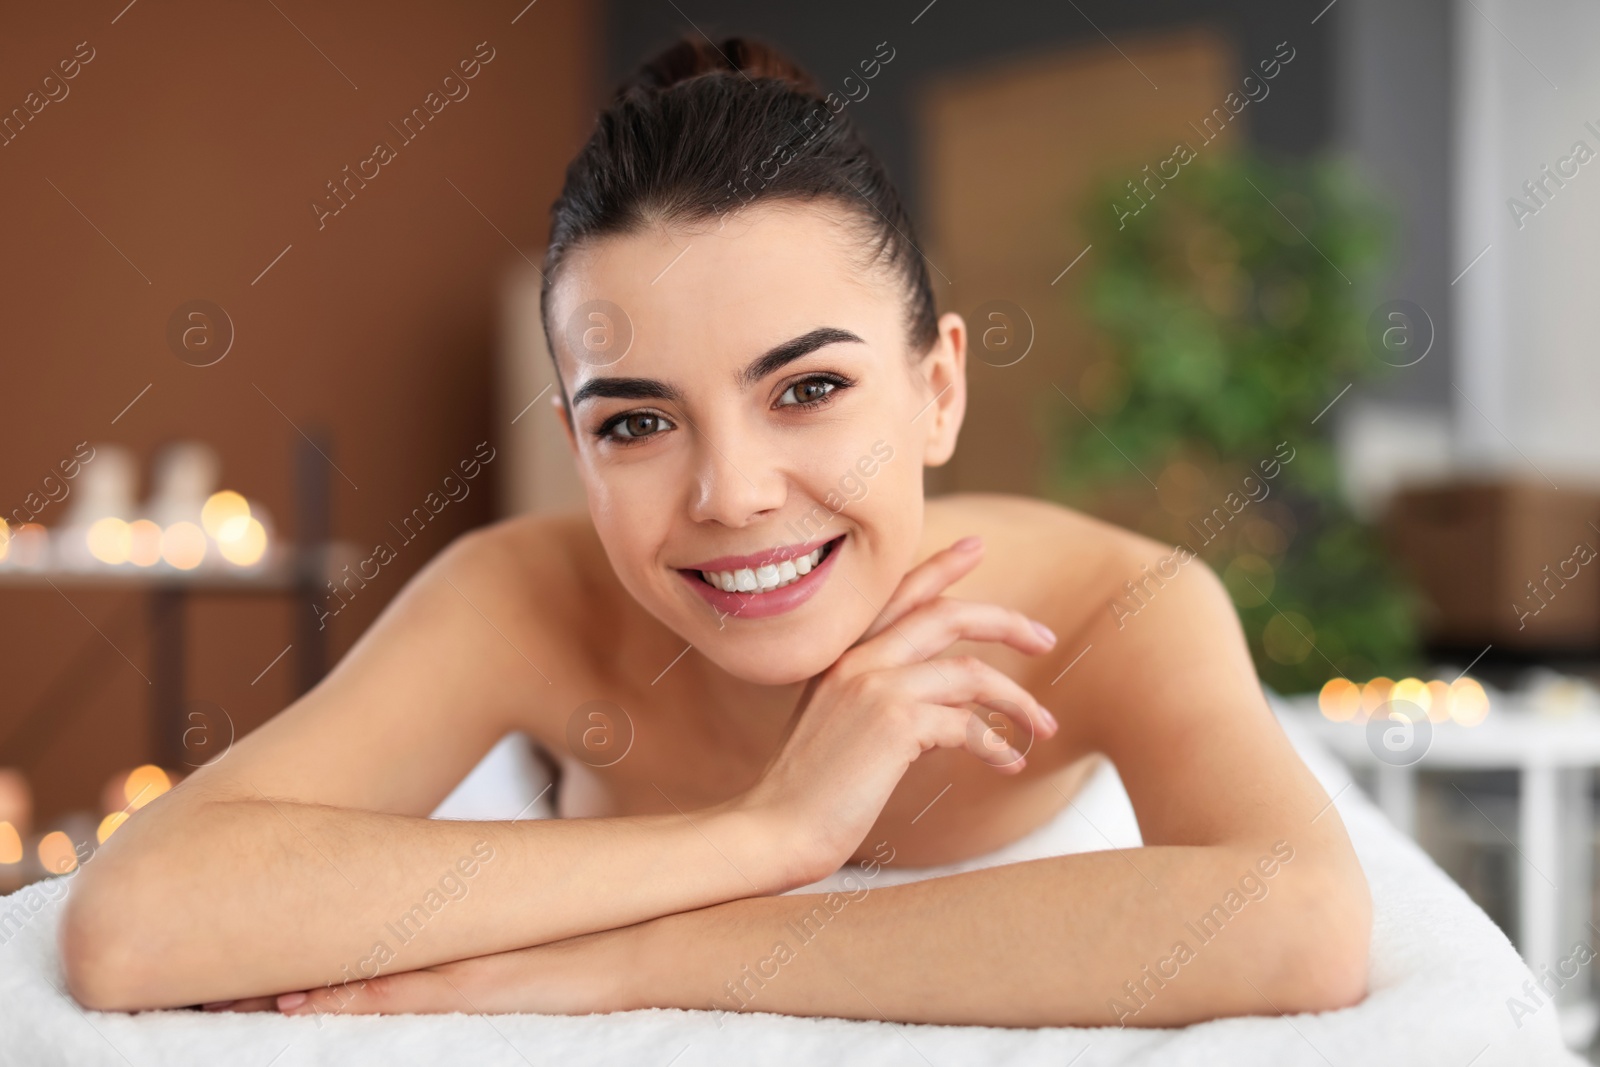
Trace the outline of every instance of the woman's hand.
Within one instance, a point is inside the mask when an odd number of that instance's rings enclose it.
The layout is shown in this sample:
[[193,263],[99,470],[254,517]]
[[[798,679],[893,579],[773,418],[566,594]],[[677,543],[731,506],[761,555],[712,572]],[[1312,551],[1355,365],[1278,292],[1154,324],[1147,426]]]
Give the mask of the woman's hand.
[[633,953],[637,928],[622,928],[536,946],[272,997],[259,997],[204,1006],[207,1011],[276,1011],[289,1015],[484,1013],[582,1014],[623,1010],[644,1006],[626,983],[637,970]]
[[909,765],[930,748],[965,748],[1001,773],[1019,773],[1026,759],[991,725],[963,706],[975,703],[1011,720],[1011,736],[1054,736],[1058,726],[1053,718],[1023,687],[993,667],[972,656],[940,657],[957,640],[998,641],[1029,655],[1052,649],[1056,638],[1046,627],[1009,608],[940,596],[943,590],[978,565],[982,543],[967,537],[908,572],[873,626],[828,669],[808,682],[785,742],[756,785],[733,804],[775,823],[793,861],[790,879],[796,887],[825,876],[843,864],[863,840]]

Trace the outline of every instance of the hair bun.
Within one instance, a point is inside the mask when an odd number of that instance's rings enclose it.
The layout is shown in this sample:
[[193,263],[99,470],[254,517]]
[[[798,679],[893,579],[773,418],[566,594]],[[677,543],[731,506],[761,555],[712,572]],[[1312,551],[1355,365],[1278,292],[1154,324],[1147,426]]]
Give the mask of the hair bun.
[[660,91],[684,81],[712,73],[741,73],[747,77],[773,79],[787,83],[796,90],[810,95],[820,95],[820,89],[814,79],[801,67],[775,48],[762,42],[740,37],[727,37],[716,43],[701,35],[686,35],[644,63],[633,76],[618,89],[619,98],[635,90]]

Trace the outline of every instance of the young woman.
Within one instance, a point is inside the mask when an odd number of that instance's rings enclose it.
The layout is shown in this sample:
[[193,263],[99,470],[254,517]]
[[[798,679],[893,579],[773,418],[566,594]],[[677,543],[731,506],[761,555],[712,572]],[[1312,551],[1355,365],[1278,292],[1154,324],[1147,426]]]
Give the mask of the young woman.
[[[649,1007],[722,1008],[753,965],[768,977],[750,1011],[1003,1026],[1172,1025],[1219,1016],[1335,1009],[1365,995],[1369,891],[1336,810],[1275,724],[1224,587],[1192,556],[1041,501],[984,494],[924,500],[922,471],[951,457],[963,416],[968,335],[959,315],[938,315],[910,221],[878,162],[808,77],[766,48],[732,41],[678,44],[647,65],[601,116],[554,209],[543,305],[561,387],[557,403],[588,498],[588,515],[516,518],[460,539],[417,576],[324,683],[133,819],[76,878],[61,934],[69,988],[85,1006],[119,1011],[201,1004],[311,1012],[595,1012]],[[852,864],[929,867],[988,854],[1056,818],[1102,757],[1114,763],[1136,810],[1145,847],[1035,859],[839,897],[788,893]],[[499,737],[516,729],[561,761],[557,819],[462,823],[426,817]],[[631,730],[615,758],[591,758],[586,730]],[[824,945],[801,949],[792,930],[818,913],[830,919]],[[1146,592],[1136,617],[1111,609],[1130,580]]]

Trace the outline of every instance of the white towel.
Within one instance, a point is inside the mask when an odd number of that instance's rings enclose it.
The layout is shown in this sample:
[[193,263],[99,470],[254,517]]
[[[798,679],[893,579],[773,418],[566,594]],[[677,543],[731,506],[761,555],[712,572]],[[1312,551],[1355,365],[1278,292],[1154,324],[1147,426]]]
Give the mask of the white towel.
[[[83,1011],[65,995],[55,939],[60,907],[35,886],[0,901],[0,1064],[247,1065],[286,1067],[318,1063],[542,1065],[623,1064],[633,1067],[696,1067],[713,1064],[946,1067],[969,1064],[1134,1065],[1300,1064],[1341,1067],[1440,1065],[1444,1067],[1582,1063],[1561,1045],[1553,1006],[1515,1023],[1506,1004],[1531,977],[1507,938],[1425,854],[1390,826],[1315,742],[1290,730],[1297,746],[1335,800],[1363,863],[1375,899],[1369,997],[1358,1007],[1316,1015],[1230,1018],[1174,1029],[950,1027],[658,1009],[601,1016],[346,1016],[317,1019],[271,1015],[166,1011],[129,1015]],[[988,857],[938,870],[906,871],[884,866],[874,885],[1054,854],[1137,844],[1133,811],[1114,771],[1106,766],[1055,822]],[[519,741],[502,743],[435,814],[440,817],[474,818],[548,814],[548,793],[529,809],[542,783]],[[21,928],[3,918],[21,907]],[[841,875],[808,889],[838,885]]]

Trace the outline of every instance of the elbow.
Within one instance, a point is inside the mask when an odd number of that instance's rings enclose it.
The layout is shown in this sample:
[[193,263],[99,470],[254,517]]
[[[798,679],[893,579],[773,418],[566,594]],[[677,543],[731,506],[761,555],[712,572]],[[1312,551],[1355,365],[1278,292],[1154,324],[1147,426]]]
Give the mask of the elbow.
[[1280,992],[1273,999],[1280,1014],[1315,1013],[1358,1006],[1367,996],[1371,934],[1371,897],[1365,878],[1358,869],[1342,877],[1328,875],[1314,879],[1314,884],[1304,885],[1287,925],[1281,929],[1275,985]]
[[127,1011],[146,1006],[137,1003],[136,988],[128,969],[129,952],[125,932],[125,916],[117,915],[115,900],[109,899],[99,883],[89,880],[87,870],[77,875],[64,907],[59,929],[59,951],[68,993],[83,1007],[101,1011]]
[[1299,952],[1280,985],[1284,995],[1275,1005],[1281,1014],[1319,1013],[1358,1006],[1367,996],[1368,970],[1367,946],[1364,942],[1358,945],[1346,943],[1321,945]]
[[173,876],[182,868],[167,855],[159,834],[142,836],[129,831],[150,830],[150,825],[119,830],[119,838],[101,848],[72,878],[58,928],[58,950],[68,993],[83,1007],[103,1011],[137,1011],[171,1007],[195,1001],[182,999],[185,968],[177,963],[187,957],[196,910],[184,894],[186,878]]

